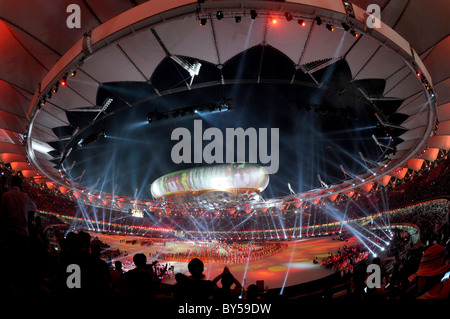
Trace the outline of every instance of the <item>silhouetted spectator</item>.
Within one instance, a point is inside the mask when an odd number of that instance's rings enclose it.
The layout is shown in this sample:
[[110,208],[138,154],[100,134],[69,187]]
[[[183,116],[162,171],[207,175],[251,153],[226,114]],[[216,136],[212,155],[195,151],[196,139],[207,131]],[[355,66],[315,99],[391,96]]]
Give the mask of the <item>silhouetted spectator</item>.
[[153,273],[149,268],[146,262],[146,258],[145,254],[139,253],[133,256],[133,261],[136,267],[125,274],[124,279],[126,287],[127,292],[130,296],[137,297],[145,298],[150,301],[156,298],[156,285]]
[[197,258],[193,258],[188,265],[188,269],[191,274],[186,282],[187,301],[188,300],[195,303],[197,302],[202,303],[212,300],[213,291],[214,283],[210,280],[206,280],[203,273],[204,269],[204,265],[202,261]]
[[101,294],[109,292],[111,279],[110,278],[109,268],[106,262],[100,258],[100,245],[91,245],[91,254],[88,269],[89,277],[89,288],[93,294]]
[[176,273],[175,276],[176,283],[174,286],[174,291],[173,289],[175,301],[182,302],[186,301],[187,297],[188,294],[186,280],[187,282],[188,278],[185,274],[181,273]]
[[2,252],[11,262],[1,264],[1,273],[7,275],[2,279],[3,283],[2,288],[6,290],[6,294],[10,295],[23,296],[35,294],[38,288],[38,281],[29,268],[29,261],[31,250],[28,228],[28,212],[37,210],[34,204],[26,194],[22,192],[22,179],[18,176],[13,176],[11,182],[11,189],[3,194],[0,206],[0,235],[3,243]]
[[114,269],[111,270],[110,273],[112,290],[114,294],[124,294],[125,292],[125,288],[123,279],[125,274],[122,268],[122,262],[120,261],[115,261],[114,265],[115,265]]
[[[218,301],[225,302],[229,302],[229,301],[238,299],[239,294],[240,295],[242,287],[240,283],[229,271],[228,267],[224,267],[224,271],[211,281],[215,286],[220,279],[222,286],[221,288],[216,288],[214,294],[214,299]],[[234,283],[236,289],[232,290],[231,287]]]
[[246,294],[246,300],[250,302],[254,302],[259,299],[258,294],[258,289],[256,285],[254,284],[252,284],[248,286]]
[[36,206],[26,194],[22,192],[22,179],[18,176],[12,176],[11,185],[11,189],[3,194],[1,202],[0,213],[0,219],[3,227],[2,234],[9,244],[14,245],[25,245],[28,239],[29,234],[28,229],[28,212],[36,210]]

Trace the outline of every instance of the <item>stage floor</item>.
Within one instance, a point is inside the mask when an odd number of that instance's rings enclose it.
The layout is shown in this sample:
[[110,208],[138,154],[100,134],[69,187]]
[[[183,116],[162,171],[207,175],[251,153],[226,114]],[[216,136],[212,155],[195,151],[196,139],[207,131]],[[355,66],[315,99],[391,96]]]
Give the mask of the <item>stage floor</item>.
[[[223,271],[224,266],[228,266],[231,272],[241,283],[246,288],[251,284],[255,284],[257,280],[264,280],[264,285],[271,289],[291,286],[311,281],[325,277],[332,274],[332,271],[321,267],[322,259],[332,253],[336,253],[338,249],[345,245],[349,246],[357,243],[355,238],[351,238],[347,243],[327,236],[327,237],[308,238],[291,241],[285,241],[288,245],[288,249],[282,251],[274,255],[261,260],[251,261],[247,264],[246,263],[234,264],[209,263],[205,264],[205,269],[204,273],[208,279],[212,279]],[[121,260],[126,270],[134,268],[132,261],[133,255],[137,253],[144,253],[148,259],[148,264],[153,260],[148,257],[149,253],[153,253],[158,251],[167,253],[185,250],[194,248],[186,244],[174,243],[167,243],[165,247],[161,243],[156,243],[152,246],[145,246],[128,244],[120,240],[129,240],[135,238],[143,241],[144,238],[140,237],[107,235],[92,233],[91,236],[98,236],[99,239],[111,246],[111,249],[119,249],[128,253],[128,256],[123,256],[114,260]],[[175,262],[158,259],[158,262],[162,264],[168,263],[174,266],[175,273],[181,272],[189,275],[186,262]],[[165,282],[171,285],[175,283],[175,279],[169,279]],[[318,256],[319,263],[315,265],[312,261]]]

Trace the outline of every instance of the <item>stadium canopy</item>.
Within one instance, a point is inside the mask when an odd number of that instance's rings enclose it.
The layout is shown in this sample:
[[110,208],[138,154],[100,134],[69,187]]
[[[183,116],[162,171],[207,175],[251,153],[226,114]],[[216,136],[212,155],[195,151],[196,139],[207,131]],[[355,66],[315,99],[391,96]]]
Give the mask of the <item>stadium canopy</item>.
[[[403,101],[396,112],[406,115],[406,120],[399,125],[405,129],[395,155],[391,156],[387,165],[357,178],[357,184],[352,181],[334,186],[325,192],[310,191],[311,198],[330,196],[334,202],[337,192],[353,193],[355,189],[369,191],[376,183],[386,185],[390,177],[404,178],[407,169],[419,170],[424,160],[436,161],[440,150],[448,151],[450,147],[450,42],[448,18],[450,7],[449,0],[421,1],[395,0],[356,0],[346,6],[346,1],[330,0],[262,1],[123,0],[5,1],[0,3],[0,65],[0,155],[3,163],[9,163],[12,169],[52,187],[56,184],[63,193],[74,192],[77,198],[85,196],[81,191],[86,187],[65,179],[57,164],[71,150],[54,146],[80,134],[83,128],[72,127],[67,112],[76,109],[98,109],[97,98],[98,89],[104,83],[127,81],[151,83],[152,75],[162,61],[169,56],[181,63],[183,57],[205,61],[219,69],[234,57],[249,49],[259,45],[268,45],[282,52],[302,71],[344,58],[348,62],[354,81],[369,79],[385,79],[385,85],[380,96],[367,98],[372,100],[395,99]],[[372,3],[381,7],[381,28],[367,28],[367,8]],[[80,9],[80,28],[68,28],[67,21],[72,12],[67,7],[75,3]],[[280,23],[277,28],[271,28],[272,19],[287,20],[286,12],[295,19],[290,23]],[[343,22],[352,28],[360,37],[342,36],[347,30],[340,27]],[[324,27],[317,27],[317,16],[323,23],[339,27],[332,34]],[[302,29],[297,20],[305,20],[308,25]],[[104,202],[110,204],[111,195],[104,194]],[[165,94],[153,86],[154,94]],[[62,127],[68,128],[64,135],[60,132]],[[97,120],[109,115],[102,113]]]

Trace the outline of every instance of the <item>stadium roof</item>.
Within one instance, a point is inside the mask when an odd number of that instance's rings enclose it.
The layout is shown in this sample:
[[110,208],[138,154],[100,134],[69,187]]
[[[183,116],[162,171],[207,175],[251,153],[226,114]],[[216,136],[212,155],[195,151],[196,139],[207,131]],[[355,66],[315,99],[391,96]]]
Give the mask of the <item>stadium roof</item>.
[[[61,191],[91,189],[98,194],[101,185],[94,179],[81,181],[86,167],[81,166],[73,148],[80,140],[99,133],[102,126],[132,107],[136,109],[149,101],[156,103],[143,109],[153,109],[161,96],[174,96],[183,101],[187,93],[223,86],[269,84],[284,86],[291,84],[312,89],[301,94],[314,95],[314,89],[337,91],[336,80],[344,74],[356,93],[351,98],[380,108],[379,123],[401,128],[394,136],[398,138],[395,151],[389,154],[388,167],[374,167],[330,189],[341,190],[343,185],[365,189],[376,183],[384,184],[387,176],[402,177],[405,168],[419,170],[423,160],[435,160],[439,150],[448,150],[450,146],[450,65],[447,60],[450,53],[449,23],[450,4],[447,0],[425,1],[354,1],[348,6],[353,12],[346,12],[345,1],[326,0],[317,5],[315,1],[170,1],[164,0],[142,1],[121,0],[55,1],[0,1],[0,36],[2,40],[0,51],[0,151],[2,162],[10,164],[12,169],[41,183],[55,183]],[[368,28],[366,8],[372,3],[381,6],[381,28]],[[73,12],[67,9],[72,3],[80,7],[80,28],[70,28],[67,22]],[[194,74],[197,61],[202,63],[198,76]],[[282,61],[274,71],[269,61]],[[337,65],[346,69],[335,74],[332,67]],[[125,89],[142,91],[130,97]],[[325,81],[330,74],[336,75],[333,83]],[[194,99],[187,106],[200,104],[201,100]],[[376,162],[376,156],[366,154],[367,159]],[[327,23],[336,29],[332,32],[326,28]],[[385,151],[387,142],[378,140]],[[299,25],[298,20],[305,20],[306,27]],[[320,17],[323,22],[319,26],[315,17]],[[239,69],[243,63],[253,67]],[[263,63],[263,54],[271,58]],[[360,36],[350,36],[351,29]],[[67,75],[66,86],[60,83]],[[114,99],[110,106],[107,102],[108,97]],[[105,196],[110,197],[114,190],[109,190]],[[168,71],[175,75],[168,80]],[[272,18],[278,19],[279,23],[273,24]],[[257,12],[253,20],[251,10]],[[73,167],[76,174],[68,174]],[[341,90],[346,93],[347,84]]]

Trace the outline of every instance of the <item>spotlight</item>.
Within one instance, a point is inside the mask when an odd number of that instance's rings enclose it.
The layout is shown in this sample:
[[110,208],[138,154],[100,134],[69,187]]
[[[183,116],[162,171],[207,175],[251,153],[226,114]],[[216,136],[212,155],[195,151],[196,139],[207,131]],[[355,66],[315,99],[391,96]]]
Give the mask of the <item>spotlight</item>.
[[66,82],[67,80],[67,73],[62,79],[60,82],[61,85],[64,86],[68,83]]
[[224,11],[217,11],[216,16],[218,20],[220,20],[224,17],[223,12]]
[[341,24],[345,31],[348,31],[349,30],[349,26],[344,22],[341,23],[343,24]]
[[293,19],[292,15],[288,12],[286,12],[285,15],[287,21],[291,21]]
[[307,24],[303,21],[305,20],[299,19],[298,22],[299,25],[303,27],[307,26],[305,25]]
[[251,10],[250,13],[251,19],[253,20],[257,17],[257,13],[256,10]]
[[72,71],[71,74],[72,78],[73,77],[75,76],[77,72],[76,71]]
[[315,20],[318,26],[320,26],[322,23],[322,19],[320,17],[316,17]]
[[236,23],[240,23],[241,21],[241,16],[235,16],[235,21]]
[[277,19],[275,18],[271,18],[271,22],[274,24],[278,23],[277,22]]
[[351,35],[357,38],[359,35],[353,30],[351,30],[350,33]]
[[201,27],[202,26],[206,25],[207,21],[207,19],[205,18],[201,18],[200,23]]
[[59,86],[59,82],[57,82],[55,87],[53,88],[52,93],[57,93]]
[[334,31],[334,28],[329,24],[327,24],[326,27],[329,31]]

